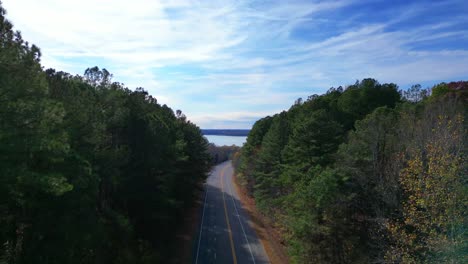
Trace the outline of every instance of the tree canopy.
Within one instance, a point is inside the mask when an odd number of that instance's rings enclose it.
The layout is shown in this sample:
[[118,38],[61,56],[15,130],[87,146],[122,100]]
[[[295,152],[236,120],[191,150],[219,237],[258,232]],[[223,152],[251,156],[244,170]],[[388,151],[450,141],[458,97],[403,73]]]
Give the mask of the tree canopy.
[[234,156],[238,178],[254,198],[259,208],[281,230],[293,263],[462,263],[466,256],[467,241],[466,232],[467,225],[466,138],[466,118],[467,82],[442,83],[430,89],[422,89],[418,84],[405,91],[399,91],[395,84],[381,84],[373,79],[365,79],[345,88],[331,88],[326,94],[310,96],[306,101],[299,100],[287,111],[256,121],[239,155]]
[[141,88],[132,91],[120,83],[112,82],[112,75],[106,69],[88,68],[82,77],[51,69],[43,70],[40,61],[41,55],[38,47],[26,43],[5,17],[5,10],[0,6],[0,248],[0,263],[167,263],[177,250],[174,246],[175,234],[201,183],[206,178],[211,163],[207,150],[208,143],[197,126],[186,119],[182,113],[175,114],[168,106],[158,104],[157,100]]

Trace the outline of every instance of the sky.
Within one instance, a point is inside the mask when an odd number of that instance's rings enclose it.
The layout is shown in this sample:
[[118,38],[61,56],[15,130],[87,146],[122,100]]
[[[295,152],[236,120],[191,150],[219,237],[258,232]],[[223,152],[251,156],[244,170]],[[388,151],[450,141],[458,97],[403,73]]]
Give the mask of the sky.
[[86,68],[96,66],[106,69],[114,75],[113,80],[123,83],[131,89],[142,86],[161,103],[180,110],[193,122],[202,128],[250,128],[257,119],[288,109],[296,99],[324,93],[331,87],[346,86],[364,78],[376,78],[380,83],[394,82],[403,90],[416,83],[428,87],[440,82],[468,80],[468,0],[431,1],[363,0],[318,1],[312,0],[285,1],[227,0],[176,0],[172,1],[138,0],[2,0],[8,18],[27,40],[41,48],[43,66],[76,74],[83,74]]

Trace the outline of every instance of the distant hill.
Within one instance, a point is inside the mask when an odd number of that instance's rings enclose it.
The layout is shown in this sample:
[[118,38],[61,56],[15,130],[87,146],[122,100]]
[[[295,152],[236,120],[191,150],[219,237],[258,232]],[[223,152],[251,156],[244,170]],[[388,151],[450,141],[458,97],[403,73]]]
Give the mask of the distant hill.
[[250,129],[202,129],[202,134],[205,135],[211,135],[230,136],[248,136]]

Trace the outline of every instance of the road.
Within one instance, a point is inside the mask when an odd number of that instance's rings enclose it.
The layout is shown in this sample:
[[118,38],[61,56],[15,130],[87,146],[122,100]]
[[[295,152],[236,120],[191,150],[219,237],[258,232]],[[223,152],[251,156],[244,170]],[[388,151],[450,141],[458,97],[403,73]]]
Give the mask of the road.
[[237,193],[232,183],[233,169],[231,162],[229,161],[217,166],[213,169],[205,185],[205,195],[201,222],[196,244],[194,248],[193,263],[198,264],[203,264],[220,263],[227,264],[231,263],[236,264],[252,263],[259,264],[264,264],[269,263],[268,258],[262,245],[255,231],[249,224],[250,218],[242,207]]

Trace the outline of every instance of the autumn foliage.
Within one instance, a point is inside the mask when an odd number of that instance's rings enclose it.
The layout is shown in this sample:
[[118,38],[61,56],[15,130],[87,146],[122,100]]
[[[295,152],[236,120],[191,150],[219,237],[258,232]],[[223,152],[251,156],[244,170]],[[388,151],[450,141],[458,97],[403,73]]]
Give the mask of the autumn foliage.
[[236,162],[239,178],[256,201],[258,206],[282,232],[288,247],[290,256],[294,263],[464,263],[467,257],[467,211],[466,122],[467,82],[441,83],[427,90],[416,85],[405,91],[399,91],[395,84],[381,84],[372,79],[365,79],[346,88],[332,88],[326,94],[310,96],[305,102],[299,100],[287,111],[259,120],[254,126]]

